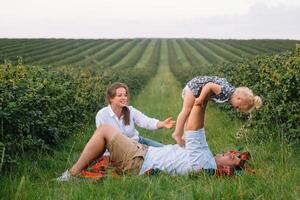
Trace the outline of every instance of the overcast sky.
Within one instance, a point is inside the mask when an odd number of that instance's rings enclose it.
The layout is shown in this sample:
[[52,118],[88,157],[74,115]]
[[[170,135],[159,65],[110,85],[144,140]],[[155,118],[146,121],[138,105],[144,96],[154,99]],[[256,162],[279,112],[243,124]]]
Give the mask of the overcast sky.
[[247,39],[255,38],[270,39],[300,39],[300,0],[272,0],[267,1],[261,0],[47,0],[0,0],[0,38],[125,38],[144,37],[167,38],[224,38]]

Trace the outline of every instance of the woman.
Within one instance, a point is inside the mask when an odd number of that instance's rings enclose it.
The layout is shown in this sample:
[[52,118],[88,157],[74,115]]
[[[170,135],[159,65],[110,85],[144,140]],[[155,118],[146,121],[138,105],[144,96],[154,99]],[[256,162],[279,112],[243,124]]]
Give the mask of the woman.
[[148,146],[160,147],[164,145],[148,138],[141,137],[135,127],[135,124],[142,128],[145,128],[149,130],[154,130],[162,128],[172,128],[176,122],[170,117],[162,121],[148,117],[138,110],[132,106],[128,106],[129,95],[129,91],[128,86],[122,83],[116,82],[111,85],[107,90],[106,95],[106,101],[108,105],[100,110],[98,112],[96,116],[96,126],[98,127],[104,124],[111,125],[119,131],[128,137]]

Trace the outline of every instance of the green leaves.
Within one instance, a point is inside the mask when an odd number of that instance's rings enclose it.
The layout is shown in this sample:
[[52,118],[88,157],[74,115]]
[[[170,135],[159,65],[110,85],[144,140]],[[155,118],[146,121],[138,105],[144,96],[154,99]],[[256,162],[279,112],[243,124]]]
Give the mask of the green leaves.
[[[300,79],[299,46],[297,46],[294,52],[284,52],[279,54],[254,58],[235,63],[220,66],[219,71],[220,75],[226,77],[234,86],[246,86],[253,89],[254,93],[262,97],[264,102],[262,108],[253,115],[254,119],[253,124],[256,128],[257,138],[274,138],[283,136],[291,141],[300,138],[300,113]],[[261,129],[269,129],[269,135],[262,134]]]
[[98,108],[104,103],[100,100],[99,95],[103,95],[104,87],[98,80],[91,76],[79,77],[74,78],[69,74],[61,72],[55,72],[46,70],[40,67],[29,67],[21,65],[13,66],[10,64],[0,65],[0,106],[1,104],[0,118],[2,123],[0,139],[1,143],[6,146],[6,152],[5,156],[9,159],[4,159],[4,161],[10,160],[16,155],[30,150],[33,151],[39,149],[50,149],[49,147],[58,143],[63,138],[75,132],[76,129],[81,127]]
[[121,70],[117,69],[106,69],[105,73],[98,75],[94,71],[82,70],[77,68],[61,67],[55,71],[51,71],[45,68],[32,66],[30,67],[22,65],[14,66],[9,63],[0,66],[0,113],[1,127],[0,142],[6,147],[4,163],[15,162],[15,156],[28,151],[45,150],[50,150],[64,138],[76,133],[76,130],[89,120],[93,119],[96,113],[104,104],[104,98],[107,85],[117,81],[126,83],[129,86],[131,95],[136,95],[145,85],[148,80],[153,77],[157,70],[157,66],[136,69],[134,68],[129,68]]

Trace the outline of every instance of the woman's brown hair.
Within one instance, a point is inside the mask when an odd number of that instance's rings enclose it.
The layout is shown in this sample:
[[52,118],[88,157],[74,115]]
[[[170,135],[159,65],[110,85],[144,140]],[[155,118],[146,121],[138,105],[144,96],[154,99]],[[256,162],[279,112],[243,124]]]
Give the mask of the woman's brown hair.
[[[126,91],[128,99],[129,99],[129,90],[127,85],[123,83],[117,82],[116,82],[112,84],[107,88],[106,95],[106,103],[109,104],[110,104],[110,99],[114,98],[116,95],[116,90],[119,88],[124,88]],[[122,108],[122,113],[120,113],[124,116],[123,120],[125,125],[129,125],[130,121],[130,112],[128,108],[126,106]]]

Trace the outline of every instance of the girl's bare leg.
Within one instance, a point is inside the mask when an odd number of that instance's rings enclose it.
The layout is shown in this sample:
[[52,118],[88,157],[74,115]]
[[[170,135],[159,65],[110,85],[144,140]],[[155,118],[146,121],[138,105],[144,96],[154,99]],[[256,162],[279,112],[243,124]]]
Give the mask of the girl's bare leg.
[[175,130],[172,134],[172,138],[178,143],[176,144],[184,144],[184,140],[182,140],[181,132],[187,119],[194,104],[195,98],[193,93],[191,90],[187,90],[184,97],[184,100],[182,109],[177,118],[177,120]]

